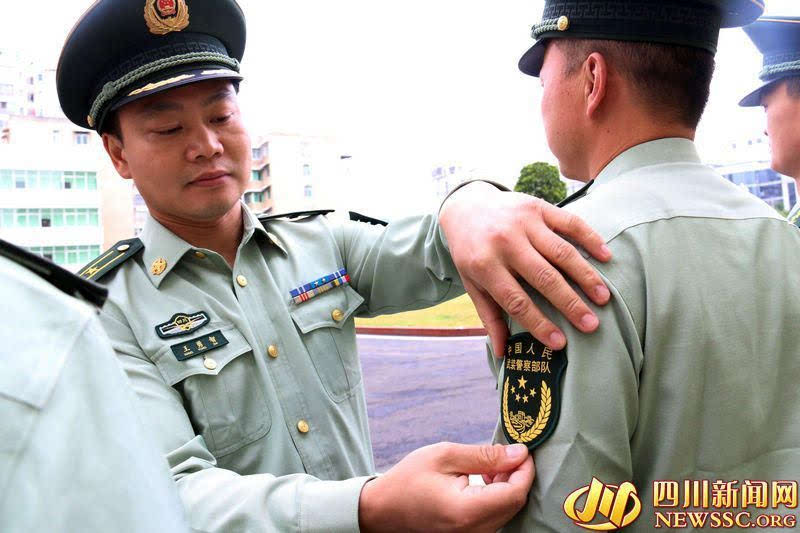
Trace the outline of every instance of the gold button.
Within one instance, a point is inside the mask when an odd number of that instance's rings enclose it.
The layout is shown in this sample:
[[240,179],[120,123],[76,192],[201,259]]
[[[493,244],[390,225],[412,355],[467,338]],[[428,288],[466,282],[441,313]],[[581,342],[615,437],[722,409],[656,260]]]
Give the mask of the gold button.
[[242,275],[238,275],[236,279],[237,283],[242,287],[243,287],[247,286],[248,282],[245,276]]
[[128,250],[130,247],[129,245],[125,244],[124,245],[120,245],[116,250],[120,252],[124,252]]
[[568,17],[566,16],[560,16],[557,21],[557,29],[560,31],[566,31],[569,27],[570,22]]
[[213,370],[217,368],[217,364],[215,360],[211,358],[206,358],[204,361],[204,366],[209,370]]
[[196,257],[200,259],[204,259],[208,256],[206,254],[200,251],[196,251],[195,254]]
[[162,274],[166,270],[167,264],[166,260],[162,258],[158,258],[152,263],[151,268],[151,273],[157,276]]
[[301,420],[297,423],[297,427],[300,432],[304,434],[309,432],[310,428],[308,424],[305,420]]
[[344,313],[339,309],[334,309],[331,314],[332,317],[334,321],[339,322],[344,318]]
[[271,358],[277,358],[278,356],[278,350],[276,346],[272,345],[270,345],[267,350],[268,354]]

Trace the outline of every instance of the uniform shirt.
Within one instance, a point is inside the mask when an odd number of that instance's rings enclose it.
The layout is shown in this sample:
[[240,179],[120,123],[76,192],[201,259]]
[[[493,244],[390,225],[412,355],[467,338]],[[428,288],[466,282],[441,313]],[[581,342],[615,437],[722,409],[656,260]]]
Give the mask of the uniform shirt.
[[[800,258],[800,233],[770,207],[702,165],[692,142],[682,139],[664,139],[637,145],[617,157],[599,174],[587,195],[566,207],[602,234],[613,254],[612,262],[595,265],[614,296],[607,306],[595,310],[602,324],[595,334],[580,334],[539,298],[535,299],[567,334],[567,366],[562,381],[563,400],[558,425],[548,440],[535,449],[537,476],[526,508],[506,527],[506,531],[582,531],[565,514],[563,507],[568,494],[591,483],[593,476],[610,485],[632,480],[642,504],[641,516],[625,531],[651,531],[654,525],[653,480],[703,480],[797,480],[800,475],[800,388],[800,298],[800,279],[796,271]],[[495,440],[505,442],[499,425]],[[524,331],[514,322],[511,334]]]
[[[351,222],[334,227],[323,215],[297,220],[270,220],[266,230],[244,205],[244,232],[233,269],[215,251],[196,249],[150,218],[141,235],[145,250],[110,274],[110,298],[103,311],[102,321],[140,399],[143,412],[171,466],[192,527],[205,531],[358,531],[358,501],[363,484],[374,471],[362,375],[356,347],[354,317],[377,315],[430,306],[464,292],[434,215],[392,221],[387,227]],[[346,268],[351,281],[298,304],[291,300],[289,291]],[[155,328],[180,313],[209,320],[185,335],[161,338]],[[181,354],[184,344],[209,346],[209,336],[221,346],[181,361],[172,346]]]
[[790,222],[800,227],[800,202],[797,202],[787,217]]
[[157,451],[135,411],[136,398],[91,307],[63,293],[27,269],[0,256],[0,297],[4,311],[0,327],[2,372],[0,378],[0,528],[5,532],[166,532],[188,532],[183,509],[164,458]]

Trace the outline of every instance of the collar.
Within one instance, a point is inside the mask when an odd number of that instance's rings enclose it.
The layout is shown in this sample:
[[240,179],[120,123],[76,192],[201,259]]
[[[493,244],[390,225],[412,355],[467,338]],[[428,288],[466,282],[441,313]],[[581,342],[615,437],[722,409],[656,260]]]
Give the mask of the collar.
[[[144,265],[147,275],[155,287],[159,287],[161,283],[184,256],[187,252],[195,250],[194,246],[179,237],[162,225],[148,213],[140,238],[145,246],[143,255]],[[262,235],[285,254],[287,254],[285,247],[276,236],[268,232],[245,204],[241,203],[243,218],[243,235],[240,247],[244,246],[258,233]]]
[[665,138],[646,142],[635,146],[621,153],[606,166],[594,180],[595,185],[607,184],[622,175],[640,168],[654,165],[684,162],[700,163],[701,160],[693,141],[683,138]]

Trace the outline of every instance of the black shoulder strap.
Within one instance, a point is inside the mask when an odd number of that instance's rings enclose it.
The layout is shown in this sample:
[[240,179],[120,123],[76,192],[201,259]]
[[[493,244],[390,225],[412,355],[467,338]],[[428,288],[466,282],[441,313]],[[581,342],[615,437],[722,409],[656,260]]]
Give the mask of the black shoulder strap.
[[123,240],[118,242],[82,268],[80,270],[78,275],[83,278],[88,280],[97,281],[132,257],[145,247],[141,240],[137,238]]
[[351,221],[362,222],[374,225],[388,226],[388,222],[375,218],[370,217],[356,212],[350,211],[349,216]]
[[271,215],[259,216],[257,220],[263,222],[275,219],[284,218],[292,220],[299,218],[305,218],[318,215],[326,215],[336,210],[331,209],[323,209],[319,210],[313,210],[301,211]]
[[556,206],[560,208],[565,206],[579,199],[587,194],[589,189],[593,184],[595,180],[591,180],[580,189],[574,193],[557,204]]
[[0,255],[9,259],[27,268],[47,281],[60,290],[73,297],[79,296],[99,308],[103,306],[107,297],[107,289],[95,283],[85,280],[50,261],[0,239]]

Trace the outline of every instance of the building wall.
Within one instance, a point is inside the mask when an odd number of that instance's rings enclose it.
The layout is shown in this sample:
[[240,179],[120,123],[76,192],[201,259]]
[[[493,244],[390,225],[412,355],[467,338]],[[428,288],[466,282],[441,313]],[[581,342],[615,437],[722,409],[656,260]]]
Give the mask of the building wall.
[[109,244],[133,234],[132,194],[129,185],[114,174],[98,135],[73,125],[65,119],[22,116],[10,116],[5,127],[0,145],[0,237],[51,259],[73,271],[95,257]]

